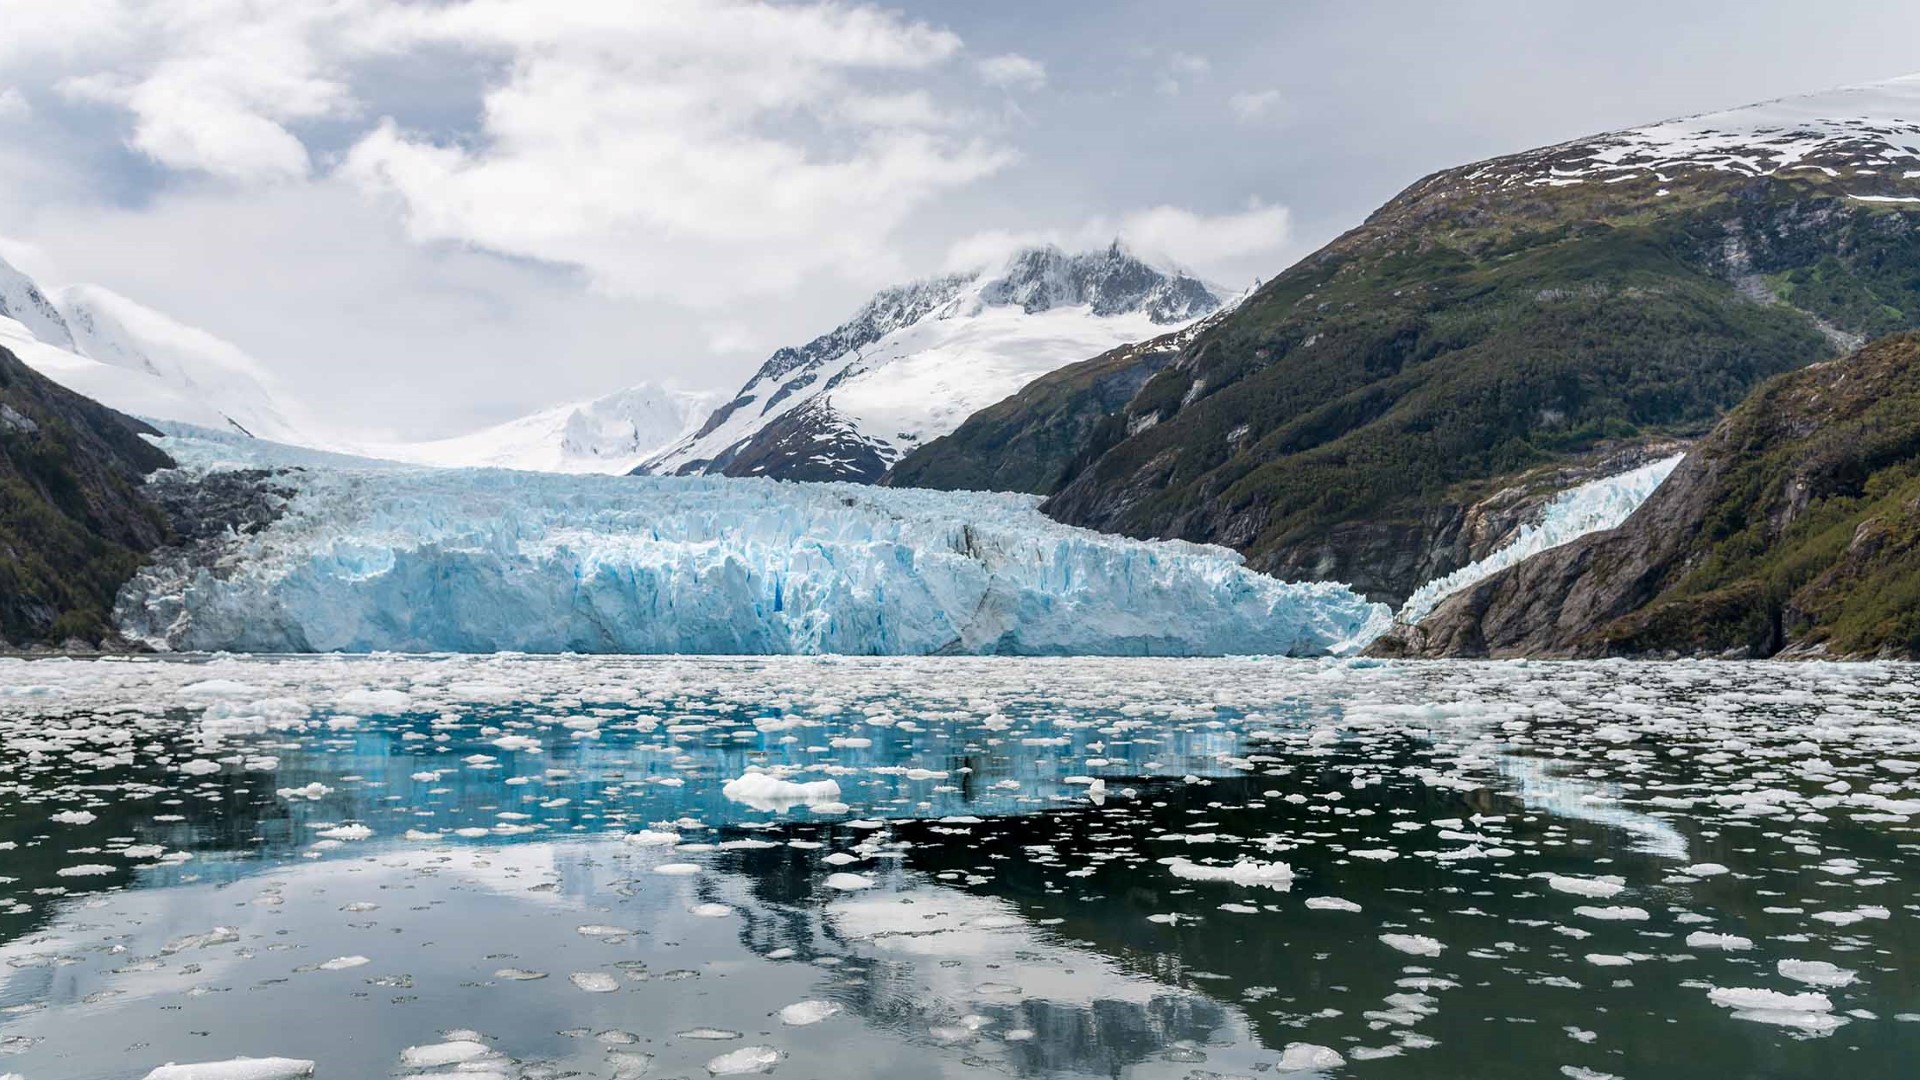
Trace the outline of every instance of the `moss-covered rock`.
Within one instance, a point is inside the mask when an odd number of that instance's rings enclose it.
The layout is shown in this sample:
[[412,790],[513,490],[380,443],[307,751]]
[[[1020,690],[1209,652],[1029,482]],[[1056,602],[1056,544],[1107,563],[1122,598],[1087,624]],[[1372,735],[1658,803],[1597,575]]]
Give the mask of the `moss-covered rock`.
[[141,493],[143,476],[172,462],[139,435],[152,429],[57,385],[32,371],[6,350],[0,348],[0,641],[12,646],[80,643],[95,645],[112,638],[110,615],[116,593],[169,532],[163,516]]

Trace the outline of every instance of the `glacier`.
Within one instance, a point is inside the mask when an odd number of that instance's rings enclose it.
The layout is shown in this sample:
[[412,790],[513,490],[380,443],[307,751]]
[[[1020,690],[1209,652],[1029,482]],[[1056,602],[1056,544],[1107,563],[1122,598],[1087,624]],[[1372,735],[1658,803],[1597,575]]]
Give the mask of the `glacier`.
[[182,464],[153,483],[196,487],[213,473],[245,469],[277,494],[279,517],[264,526],[165,551],[122,590],[115,616],[124,634],[163,650],[267,652],[517,652],[774,654],[1321,655],[1353,653],[1390,624],[1391,612],[1334,583],[1284,583],[1249,570],[1231,550],[1176,541],[1137,541],[1060,525],[1038,512],[1036,497],[712,477],[569,476],[491,469],[440,469],[359,461],[177,426],[161,445]]
[[1405,601],[1395,620],[1410,625],[1418,622],[1448,597],[1538,553],[1570,542],[1582,536],[1620,526],[1667,478],[1683,458],[1683,454],[1660,459],[1634,469],[1577,485],[1560,493],[1544,508],[1541,521],[1522,527],[1509,543],[1482,559],[1422,585]]

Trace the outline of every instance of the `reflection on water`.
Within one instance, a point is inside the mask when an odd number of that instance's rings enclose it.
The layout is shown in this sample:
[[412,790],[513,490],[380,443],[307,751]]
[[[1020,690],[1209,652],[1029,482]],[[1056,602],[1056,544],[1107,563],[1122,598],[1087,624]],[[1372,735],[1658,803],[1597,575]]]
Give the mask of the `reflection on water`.
[[[1244,661],[559,660],[496,658],[0,664],[0,1071],[44,1078],[138,1076],[159,1063],[272,1055],[315,1060],[320,1075],[687,1076],[759,1067],[787,1076],[1201,1076],[1316,1071],[1346,1076],[1900,1076],[1920,1027],[1913,921],[1920,738],[1906,718],[1920,694],[1896,667],[1389,665]],[[728,797],[726,782],[756,771],[799,787]]]

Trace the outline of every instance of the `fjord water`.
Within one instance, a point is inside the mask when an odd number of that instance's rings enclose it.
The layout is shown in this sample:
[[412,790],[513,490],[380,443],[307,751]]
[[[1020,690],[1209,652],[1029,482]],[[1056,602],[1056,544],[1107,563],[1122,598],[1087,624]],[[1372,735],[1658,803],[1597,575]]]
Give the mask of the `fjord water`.
[[782,1077],[1037,1076],[1908,1077],[1920,1042],[1920,941],[1914,930],[1920,803],[1920,683],[1901,665],[1638,664],[1376,664],[1356,661],[379,657],[0,662],[0,1071],[35,1080],[138,1076],[161,1064],[276,1056],[316,1061],[318,1076],[673,1077],[765,1070]]

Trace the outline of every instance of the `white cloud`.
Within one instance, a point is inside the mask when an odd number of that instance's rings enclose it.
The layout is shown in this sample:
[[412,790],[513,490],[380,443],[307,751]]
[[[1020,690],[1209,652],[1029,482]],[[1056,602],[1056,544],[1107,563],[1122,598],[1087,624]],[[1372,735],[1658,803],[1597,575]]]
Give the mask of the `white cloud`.
[[1242,92],[1229,96],[1228,108],[1241,123],[1256,124],[1281,118],[1285,115],[1288,103],[1284,95],[1276,89]]
[[20,91],[13,87],[0,87],[0,122],[24,119],[31,115],[32,111],[31,105]]
[[[998,171],[1014,158],[967,109],[938,100],[927,85],[964,47],[953,33],[873,6],[829,0],[649,0],[644,5],[602,0],[461,0],[427,5],[384,0],[159,0],[11,0],[49,41],[0,46],[0,75],[37,72],[71,101],[104,106],[129,118],[126,145],[173,171],[205,173],[241,185],[298,181],[335,170],[400,213],[417,242],[447,242],[581,268],[604,291],[706,306],[786,288],[814,274],[837,274],[870,283],[900,269],[889,240],[926,203]],[[380,115],[394,110],[358,81],[379,58],[421,55],[458,56],[498,75],[474,90],[480,109],[472,129],[417,132]],[[306,140],[320,121],[352,148],[317,162]]]
[[994,266],[1021,248],[1050,243],[1068,250],[1087,250],[1117,239],[1148,261],[1185,269],[1233,287],[1254,276],[1268,276],[1280,270],[1293,242],[1290,212],[1285,207],[1266,205],[1254,200],[1245,211],[1212,215],[1167,205],[1151,207],[1112,217],[1095,217],[1071,228],[1023,231],[987,230],[963,238],[949,247],[944,266],[951,272]]
[[986,58],[977,62],[975,66],[980,78],[990,85],[1007,89],[1032,91],[1044,87],[1047,81],[1046,66],[1040,61],[1015,53],[1011,53]]
[[1156,86],[1160,93],[1170,96],[1177,96],[1189,85],[1206,77],[1211,71],[1211,62],[1206,56],[1176,51],[1168,56],[1156,81]]

